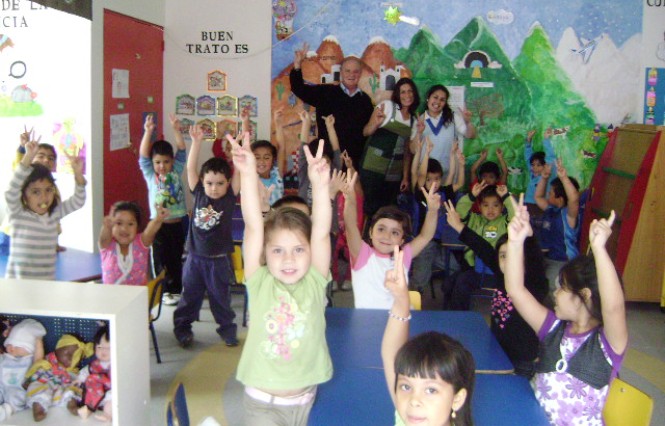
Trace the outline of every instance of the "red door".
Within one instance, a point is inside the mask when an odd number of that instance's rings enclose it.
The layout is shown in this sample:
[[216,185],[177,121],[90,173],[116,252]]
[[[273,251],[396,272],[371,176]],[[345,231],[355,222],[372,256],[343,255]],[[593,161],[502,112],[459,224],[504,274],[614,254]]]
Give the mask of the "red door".
[[[114,202],[122,200],[139,202],[146,219],[149,215],[147,188],[138,166],[138,151],[143,131],[144,113],[153,112],[157,120],[157,137],[162,139],[163,116],[162,112],[163,98],[163,28],[158,26],[107,10],[104,10],[104,180],[104,212],[107,213]],[[115,114],[129,114],[130,148],[110,151],[110,116]],[[112,73],[113,69],[129,70],[129,98],[112,98]]]

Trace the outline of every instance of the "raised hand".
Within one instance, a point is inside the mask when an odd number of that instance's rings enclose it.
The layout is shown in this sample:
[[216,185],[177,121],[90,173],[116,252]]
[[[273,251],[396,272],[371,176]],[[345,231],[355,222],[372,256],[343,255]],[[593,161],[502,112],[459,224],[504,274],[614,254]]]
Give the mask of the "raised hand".
[[24,130],[25,131],[20,134],[20,144],[21,146],[25,146],[34,136],[34,127],[33,127],[29,130],[27,130],[27,128],[24,124]]
[[327,127],[334,126],[335,122],[335,118],[334,115],[331,114],[323,117],[326,125]]
[[147,114],[145,119],[144,126],[144,131],[148,134],[152,134],[156,126],[154,122],[153,114]]
[[165,220],[169,217],[170,213],[168,209],[157,203],[158,204],[155,204],[156,213],[157,213],[156,219],[160,221],[164,221]]
[[404,254],[397,244],[395,245],[393,254],[394,264],[394,268],[387,271],[384,283],[385,288],[395,297],[408,297],[408,287],[406,283],[403,260]]
[[471,111],[468,110],[462,107],[459,107],[458,110],[461,113],[464,120],[464,122],[468,124],[470,122],[472,115]]
[[446,211],[448,224],[457,232],[461,232],[465,225],[464,225],[459,214],[456,210],[452,200],[446,200],[443,204]]
[[433,210],[437,211],[440,207],[441,203],[441,196],[434,187],[434,185],[431,185],[429,190],[426,190],[424,186],[420,188],[427,202],[428,211]]
[[527,135],[526,138],[527,142],[531,143],[534,136],[536,132],[536,130],[534,129],[527,131]]
[[346,183],[346,174],[340,170],[336,169],[332,173],[329,189],[329,194],[331,199],[334,199],[337,193],[341,190]]
[[346,176],[346,180],[345,184],[341,188],[342,192],[346,201],[352,200],[353,203],[355,203],[355,185],[358,178],[358,173],[353,170],[354,169],[349,169]]
[[354,170],[353,163],[353,162],[351,158],[346,150],[344,150],[341,154],[341,158],[343,161],[347,169],[347,171]]
[[562,180],[566,179],[568,176],[567,171],[563,163],[562,158],[561,160],[560,158],[556,160],[557,176]]
[[272,193],[275,188],[274,183],[267,187],[259,180],[257,183],[258,185],[259,200],[260,202],[262,212],[268,212],[270,209],[270,198]]
[[612,226],[616,217],[615,211],[613,209],[608,218],[599,219],[594,219],[590,225],[589,236],[590,242],[593,249],[603,248],[612,233]]
[[330,181],[330,165],[323,157],[324,140],[320,139],[316,154],[316,156],[312,155],[307,145],[303,146],[303,150],[306,156],[308,164],[308,176],[313,187],[319,187],[328,185]]
[[72,169],[75,175],[76,174],[83,174],[83,160],[77,155],[69,155],[66,151],[65,154],[70,163]]
[[480,153],[480,160],[483,162],[487,159],[488,153],[487,149],[482,149]]
[[181,123],[179,119],[177,118],[175,114],[171,113],[169,115],[169,120],[174,131],[174,132],[179,133],[181,130]]
[[301,110],[298,114],[301,121],[305,122],[306,121],[310,121],[310,116],[309,112],[305,111],[306,110]]
[[456,154],[457,160],[459,165],[464,165],[466,160],[462,149],[459,149]]
[[508,189],[506,185],[497,185],[497,190],[496,188],[497,193],[500,197],[504,197],[507,193],[508,195]]
[[497,148],[496,151],[495,150],[498,159],[503,159],[503,152],[501,148]]
[[472,191],[471,190],[473,196],[477,198],[480,193],[488,186],[486,182],[483,180],[479,182],[478,182],[473,186]]
[[189,127],[189,134],[192,141],[192,143],[200,143],[203,139],[204,135],[200,125],[196,124]]
[[250,145],[249,133],[243,132],[235,139],[230,135],[226,135],[227,140],[231,145],[231,152],[234,165],[239,172],[244,174],[251,173],[256,173],[256,159],[251,150]]
[[426,147],[426,151],[428,155],[432,152],[434,145],[430,138],[428,137],[425,138]]
[[509,241],[523,243],[526,238],[533,235],[533,230],[530,223],[529,214],[527,208],[524,204],[524,194],[520,193],[519,201],[515,201],[511,196],[511,201],[515,210],[515,215],[510,222],[508,226],[508,235]]
[[373,113],[371,119],[373,122],[377,127],[381,125],[386,117],[385,112],[384,104],[381,104],[375,108]]
[[307,53],[309,49],[309,45],[307,43],[303,43],[302,47],[299,49],[295,50],[294,54],[294,58],[293,65],[295,69],[300,69],[301,67],[302,62],[306,57]]
[[542,179],[546,180],[550,178],[552,173],[551,166],[551,164],[545,164],[541,173]]
[[549,127],[545,130],[544,134],[544,138],[549,138],[553,135],[553,131],[551,127]]
[[275,126],[278,127],[283,125],[283,115],[284,109],[282,108],[278,108],[280,109],[275,110],[273,114],[273,118]]

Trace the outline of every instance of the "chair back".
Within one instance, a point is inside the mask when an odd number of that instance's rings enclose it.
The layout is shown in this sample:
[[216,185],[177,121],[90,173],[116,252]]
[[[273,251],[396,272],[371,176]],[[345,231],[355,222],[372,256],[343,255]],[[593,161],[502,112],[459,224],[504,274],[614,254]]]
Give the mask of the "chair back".
[[[148,309],[150,322],[153,322],[157,320],[161,314],[163,286],[164,280],[166,274],[166,270],[162,270],[162,272],[155,278],[147,283],[146,285],[148,292],[149,301]],[[155,310],[156,308],[156,312],[152,312]]]
[[416,291],[408,291],[409,295],[410,305],[413,310],[421,310],[422,306],[422,300],[420,292]]
[[631,385],[616,377],[611,384],[610,388],[603,412],[603,418],[606,426],[649,426],[653,409],[653,399],[648,395]]
[[184,384],[180,383],[177,388],[174,397],[173,405],[175,413],[175,417],[179,426],[190,426],[190,423],[188,411],[185,391]]
[[235,275],[236,283],[240,284],[243,283],[244,277],[244,268],[241,249],[240,245],[234,245],[234,251],[231,256],[232,260],[232,263]]

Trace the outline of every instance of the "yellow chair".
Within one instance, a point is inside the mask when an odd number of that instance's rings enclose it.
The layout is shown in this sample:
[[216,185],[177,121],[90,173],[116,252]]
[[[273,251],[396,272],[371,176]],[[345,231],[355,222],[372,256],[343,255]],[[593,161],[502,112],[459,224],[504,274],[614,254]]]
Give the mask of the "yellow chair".
[[243,319],[242,324],[245,328],[247,323],[248,296],[246,287],[243,283],[244,279],[244,269],[242,255],[241,246],[235,244],[234,251],[231,256],[235,277],[236,283],[231,285],[230,292],[233,294],[238,294],[243,295],[244,299],[243,312]]
[[159,351],[158,343],[154,326],[154,322],[160,317],[162,306],[162,301],[163,285],[166,271],[164,268],[161,273],[154,279],[148,282],[146,286],[148,290],[149,300],[148,310],[149,316],[149,326],[155,350],[157,362],[161,364],[161,359]]
[[603,418],[606,426],[649,426],[653,409],[653,399],[648,395],[636,388],[620,379],[616,378],[610,386],[610,388],[603,412]]
[[421,296],[420,292],[416,291],[409,291],[409,295],[410,305],[413,310],[417,310],[420,311],[422,307],[422,303]]

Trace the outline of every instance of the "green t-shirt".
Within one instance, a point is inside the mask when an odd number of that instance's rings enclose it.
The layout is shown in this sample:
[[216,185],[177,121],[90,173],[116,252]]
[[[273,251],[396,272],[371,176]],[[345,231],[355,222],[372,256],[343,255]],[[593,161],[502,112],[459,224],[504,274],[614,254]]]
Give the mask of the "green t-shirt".
[[265,389],[283,390],[303,388],[328,381],[332,376],[332,363],[329,353],[325,335],[326,286],[329,280],[312,267],[298,283],[290,285],[283,284],[270,274],[267,267],[263,266],[255,272],[247,282],[251,323],[237,371],[237,379],[245,385]]

